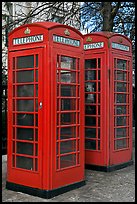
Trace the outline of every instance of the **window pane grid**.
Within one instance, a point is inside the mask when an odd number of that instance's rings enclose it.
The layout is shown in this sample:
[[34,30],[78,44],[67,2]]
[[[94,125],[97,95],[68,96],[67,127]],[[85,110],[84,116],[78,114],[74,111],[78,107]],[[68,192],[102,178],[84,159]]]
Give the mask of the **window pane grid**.
[[56,71],[57,77],[57,127],[56,146],[57,144],[56,155],[57,153],[56,162],[56,166],[57,170],[59,170],[63,168],[70,168],[70,167],[78,165],[78,152],[78,138],[79,118],[79,114],[80,112],[79,107],[80,95],[79,91],[80,87],[79,80],[79,59],[63,56],[61,56],[57,55],[57,73]]
[[100,150],[100,97],[101,93],[100,84],[101,80],[100,79],[100,70],[101,62],[100,58],[96,58],[92,59],[89,59],[85,60],[85,138],[86,136],[85,143],[85,147],[86,149],[95,150]]
[[127,63],[128,61],[120,59],[115,58],[114,61],[114,69],[115,67],[114,74],[114,88],[115,86],[114,93],[115,100],[114,105],[114,149],[117,150],[121,149],[126,148],[129,146],[129,122],[129,81],[129,71],[127,68]]
[[[30,56],[20,57],[16,57],[14,61],[13,68],[13,104],[13,135],[13,155],[14,153],[13,159],[14,159],[13,163],[13,167],[28,170],[34,171],[38,171],[38,123],[38,115],[35,113],[38,113],[37,105],[38,97],[38,55],[32,55]],[[31,101],[31,108],[27,108],[27,106]],[[37,63],[36,60],[36,56],[37,58]],[[32,122],[30,125],[30,121]],[[29,66],[26,65],[29,64]],[[24,104],[27,103],[26,105]]]

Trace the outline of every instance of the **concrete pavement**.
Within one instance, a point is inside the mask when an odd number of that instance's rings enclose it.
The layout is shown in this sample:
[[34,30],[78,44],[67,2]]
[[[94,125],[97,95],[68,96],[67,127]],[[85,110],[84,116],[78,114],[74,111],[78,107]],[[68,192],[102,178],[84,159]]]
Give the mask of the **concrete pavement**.
[[57,196],[50,199],[45,199],[25,194],[20,192],[16,192],[9,190],[5,189],[7,166],[6,168],[7,162],[7,157],[6,155],[2,156],[2,202],[135,202],[135,128],[133,128],[133,156],[134,164],[125,168],[111,172],[103,172],[92,170],[85,170],[86,183],[87,184],[77,189],[69,191],[63,194]]

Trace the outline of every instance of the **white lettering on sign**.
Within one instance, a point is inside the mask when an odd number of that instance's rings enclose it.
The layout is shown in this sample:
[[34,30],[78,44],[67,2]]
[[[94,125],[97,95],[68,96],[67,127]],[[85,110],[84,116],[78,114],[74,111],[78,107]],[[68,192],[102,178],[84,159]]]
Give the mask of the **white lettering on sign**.
[[30,36],[26,37],[18,38],[13,39],[13,45],[18,45],[30,43],[39,42],[43,41],[43,35],[36,35],[34,36]]
[[129,46],[128,46],[121,44],[116,43],[112,43],[112,48],[117,49],[119,49],[125,51],[129,51]]
[[53,35],[53,41],[56,42],[70,45],[78,47],[80,46],[80,41],[79,40],[75,40],[70,38],[66,38],[61,36]]
[[104,42],[96,42],[98,43],[85,44],[84,45],[84,50],[91,49],[101,48],[104,47]]

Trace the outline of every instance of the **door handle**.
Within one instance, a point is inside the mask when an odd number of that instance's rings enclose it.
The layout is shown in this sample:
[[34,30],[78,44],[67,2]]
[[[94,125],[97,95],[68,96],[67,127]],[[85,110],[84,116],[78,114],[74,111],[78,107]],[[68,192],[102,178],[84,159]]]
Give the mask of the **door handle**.
[[42,102],[40,102],[39,105],[39,109],[42,109]]

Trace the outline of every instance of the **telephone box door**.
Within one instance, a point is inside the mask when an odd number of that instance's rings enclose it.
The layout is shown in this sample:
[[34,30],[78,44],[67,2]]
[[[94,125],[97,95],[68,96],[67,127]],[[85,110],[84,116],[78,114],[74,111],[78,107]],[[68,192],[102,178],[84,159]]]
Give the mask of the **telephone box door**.
[[104,133],[106,125],[104,120],[101,119],[106,116],[106,107],[105,103],[103,99],[104,98],[106,97],[106,81],[105,79],[106,75],[105,54],[104,52],[97,53],[87,54],[85,56],[85,151],[86,149],[85,156],[85,160],[86,164],[93,164],[97,165],[99,163],[103,165],[104,164],[105,152],[104,143],[105,145],[106,139]]
[[8,116],[8,130],[9,150],[8,154],[9,164],[8,168],[9,168],[8,174],[11,182],[18,181],[18,183],[35,187],[41,187],[42,183],[42,136],[42,98],[42,47],[37,49],[24,50],[16,52],[9,52],[9,96],[8,101],[9,105]]
[[124,56],[120,55],[114,54],[113,53],[111,62],[112,62],[111,80],[110,93],[110,138],[110,161],[111,165],[128,161],[132,159],[131,157],[132,145],[132,109],[132,79],[131,58],[129,57]]
[[83,86],[79,84],[81,83],[83,75],[82,68],[81,53],[74,53],[70,51],[58,49],[54,53],[54,72],[55,74],[53,79],[55,83],[54,87],[56,87],[54,105],[56,111],[55,120],[56,127],[54,130],[54,135],[56,135],[56,139],[54,142],[53,154],[56,162],[54,162],[53,168],[54,172],[53,173],[53,177],[55,181],[53,184],[54,188],[65,185],[65,183],[72,183],[76,182],[83,181],[84,175],[84,147],[83,126],[84,122],[82,107],[83,99],[82,101],[83,96],[82,92]]

